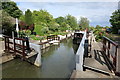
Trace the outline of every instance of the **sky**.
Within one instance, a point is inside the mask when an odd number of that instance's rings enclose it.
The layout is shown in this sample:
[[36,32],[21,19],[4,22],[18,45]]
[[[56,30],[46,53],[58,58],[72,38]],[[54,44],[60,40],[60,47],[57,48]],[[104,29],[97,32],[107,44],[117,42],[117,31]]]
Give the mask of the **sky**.
[[12,1],[15,1],[20,9],[24,12],[28,9],[32,10],[31,11],[35,10],[39,10],[42,9],[46,10],[51,14],[52,14],[54,18],[56,18],[60,16],[64,16],[63,17],[67,15],[67,14],[71,14],[71,15],[76,17],[78,21],[81,18],[79,17],[84,17],[88,18],[89,22],[90,20],[90,25],[93,26],[99,25],[104,26],[111,26],[109,22],[110,17],[115,10],[118,9],[118,2],[117,0],[115,1],[116,0],[111,1],[113,0],[108,1],[104,0],[107,2],[102,1],[98,2],[99,1],[86,1],[85,3],[85,0],[83,1],[70,0],[69,2],[66,0],[59,2],[60,1],[51,2],[48,0],[47,1],[45,0],[43,1],[45,2],[39,1],[36,2],[31,0],[30,2],[30,0],[25,2],[23,1],[19,1],[21,2],[14,0]]

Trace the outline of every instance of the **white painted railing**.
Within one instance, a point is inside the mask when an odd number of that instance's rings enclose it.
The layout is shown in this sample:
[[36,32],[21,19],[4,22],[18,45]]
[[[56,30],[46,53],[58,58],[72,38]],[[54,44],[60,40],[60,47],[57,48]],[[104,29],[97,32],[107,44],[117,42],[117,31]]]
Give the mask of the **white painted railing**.
[[81,41],[78,49],[76,55],[76,70],[83,71],[83,65],[84,53],[84,45],[86,38],[86,32],[85,30],[83,37]]

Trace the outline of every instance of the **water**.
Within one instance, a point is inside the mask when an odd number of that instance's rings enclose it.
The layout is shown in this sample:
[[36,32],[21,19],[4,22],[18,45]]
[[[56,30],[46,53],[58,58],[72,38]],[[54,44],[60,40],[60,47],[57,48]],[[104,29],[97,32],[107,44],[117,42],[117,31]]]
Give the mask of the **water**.
[[3,78],[69,78],[72,72],[75,68],[75,57],[72,41],[72,39],[68,39],[63,41],[62,41],[59,46],[54,46],[50,47],[44,51],[43,55],[42,56],[42,66],[39,68],[26,62],[19,59],[16,59],[6,63],[2,65],[2,74]]

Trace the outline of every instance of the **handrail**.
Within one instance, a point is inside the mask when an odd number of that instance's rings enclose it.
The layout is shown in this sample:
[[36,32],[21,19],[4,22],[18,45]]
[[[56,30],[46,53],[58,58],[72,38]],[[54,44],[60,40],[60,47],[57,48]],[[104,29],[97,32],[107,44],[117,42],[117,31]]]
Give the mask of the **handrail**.
[[11,38],[12,40],[12,37],[8,36],[4,36],[6,35],[2,36],[6,38]]
[[104,38],[108,41],[116,46],[117,46],[119,45],[115,42],[104,36],[102,37]]
[[[116,63],[117,65],[117,61],[118,55],[117,57],[118,52],[117,54],[118,44],[117,43],[104,36],[103,37],[103,46],[102,50],[108,59],[110,64],[111,64],[113,72],[114,71],[116,71],[116,66],[117,68]],[[111,48],[111,44],[113,49],[112,53],[110,53]],[[112,59],[112,60],[111,61],[111,59]]]
[[15,37],[16,40],[19,40],[26,41],[26,39],[20,38]]
[[[17,51],[19,54],[22,54],[24,60],[25,58],[25,47],[26,49],[25,43],[26,39],[20,38],[16,38],[18,37],[13,38],[8,36],[4,36],[5,40],[5,51],[9,52],[10,50],[14,51],[15,55]],[[19,46],[22,50],[22,52],[16,49],[16,46]],[[22,41],[22,44],[16,43],[16,40],[18,40]],[[14,47],[13,48],[9,45],[12,44],[13,44]],[[11,42],[8,40],[13,39],[13,41]]]

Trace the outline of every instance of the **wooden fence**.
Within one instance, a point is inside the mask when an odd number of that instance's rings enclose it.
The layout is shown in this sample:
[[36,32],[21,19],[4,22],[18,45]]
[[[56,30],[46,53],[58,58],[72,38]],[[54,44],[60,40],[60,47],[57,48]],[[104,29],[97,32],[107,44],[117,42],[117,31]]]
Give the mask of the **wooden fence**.
[[57,40],[61,40],[59,39],[61,38],[56,35],[50,35],[52,36],[47,36],[47,41]]
[[26,39],[20,38],[15,38],[17,37],[14,38],[6,36],[4,36],[5,44],[5,50],[6,52],[10,52],[13,51],[16,56],[16,53],[20,53],[18,54],[22,55],[22,58],[25,59],[25,52],[26,46],[25,45]]
[[118,48],[118,44],[115,42],[104,36],[103,37],[103,49],[102,50],[104,54],[105,52],[106,57],[109,62],[109,64],[111,68],[111,70],[113,70],[116,74],[116,68],[119,67],[115,65],[117,65],[118,51],[117,52]]

